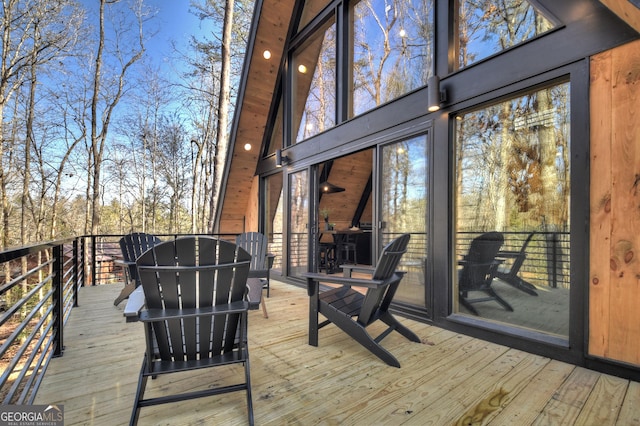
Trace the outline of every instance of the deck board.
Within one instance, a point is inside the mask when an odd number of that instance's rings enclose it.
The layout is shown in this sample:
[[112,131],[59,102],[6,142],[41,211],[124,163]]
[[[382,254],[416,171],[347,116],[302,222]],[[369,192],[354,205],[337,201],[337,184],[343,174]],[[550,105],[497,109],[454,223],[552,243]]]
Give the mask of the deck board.
[[[422,344],[408,341],[394,332],[382,342],[400,361],[402,368],[389,367],[334,326],[321,329],[318,348],[307,345],[308,298],[305,290],[272,280],[268,319],[263,318],[260,310],[250,312],[249,335],[252,390],[256,425],[363,425],[544,424],[565,425],[582,424],[640,425],[640,388],[639,384],[406,319],[400,319],[421,338]],[[122,313],[124,306],[114,307],[112,302],[119,293],[121,285],[106,285],[81,289],[79,307],[75,308],[65,328],[65,350],[63,356],[52,360],[36,399],[37,404],[64,404],[66,425],[111,425],[128,423],[144,347],[142,324],[125,322]],[[139,425],[247,424],[245,393],[230,394],[142,409]],[[148,392],[160,395],[168,389],[181,390],[233,380],[243,369],[231,365],[214,373],[190,372],[179,378],[165,376],[149,381]]]

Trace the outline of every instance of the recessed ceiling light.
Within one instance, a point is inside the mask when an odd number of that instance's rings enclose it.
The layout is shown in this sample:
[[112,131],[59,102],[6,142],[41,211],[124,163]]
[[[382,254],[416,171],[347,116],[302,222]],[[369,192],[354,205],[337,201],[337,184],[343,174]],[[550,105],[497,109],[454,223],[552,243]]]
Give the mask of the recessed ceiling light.
[[250,151],[252,147],[250,143],[246,143],[244,146],[244,148],[246,151]]
[[271,58],[271,52],[268,50],[264,50],[263,55],[264,59],[268,59],[267,60]]

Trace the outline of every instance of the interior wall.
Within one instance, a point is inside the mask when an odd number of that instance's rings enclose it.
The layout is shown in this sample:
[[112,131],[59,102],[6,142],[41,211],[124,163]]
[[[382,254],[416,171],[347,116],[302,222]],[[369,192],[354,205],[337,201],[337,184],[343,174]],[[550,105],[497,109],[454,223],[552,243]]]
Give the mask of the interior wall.
[[591,133],[590,137],[591,163],[590,201],[591,205],[590,224],[589,328],[589,355],[640,366],[640,310],[638,304],[640,295],[640,41],[636,41],[594,56],[591,60],[590,117]]

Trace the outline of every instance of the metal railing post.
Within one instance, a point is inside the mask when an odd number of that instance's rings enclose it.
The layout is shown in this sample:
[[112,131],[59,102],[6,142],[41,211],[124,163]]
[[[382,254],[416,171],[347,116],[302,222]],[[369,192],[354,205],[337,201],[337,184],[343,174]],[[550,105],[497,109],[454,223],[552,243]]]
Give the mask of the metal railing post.
[[78,267],[80,259],[79,248],[79,240],[77,237],[73,242],[73,301],[74,299],[73,306],[76,307],[79,305],[78,301],[79,291],[78,293],[79,275],[79,267]]
[[63,351],[63,327],[64,323],[63,319],[64,315],[63,304],[63,275],[62,271],[63,265],[63,243],[53,246],[53,253],[54,263],[53,268],[54,270],[52,279],[53,291],[53,327],[54,350],[53,355],[55,357],[61,356]]
[[91,239],[91,248],[90,246],[91,254],[91,268],[92,286],[95,286],[96,284],[97,275],[96,270],[96,260],[97,254],[96,249],[97,251],[96,242],[96,236],[92,234]]

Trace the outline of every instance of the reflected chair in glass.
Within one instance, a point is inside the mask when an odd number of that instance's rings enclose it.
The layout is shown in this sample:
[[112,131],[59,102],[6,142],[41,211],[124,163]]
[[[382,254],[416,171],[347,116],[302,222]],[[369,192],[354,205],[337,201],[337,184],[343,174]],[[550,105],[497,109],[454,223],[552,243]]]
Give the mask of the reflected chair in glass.
[[498,258],[503,258],[511,261],[510,265],[506,264],[499,265],[496,271],[496,277],[516,288],[524,292],[533,296],[538,296],[535,286],[521,278],[518,274],[526,258],[526,251],[529,244],[536,233],[535,231],[530,233],[522,245],[519,251],[508,251],[502,250],[497,254]]
[[[509,311],[513,311],[512,306],[499,296],[491,286],[496,275],[497,269],[501,262],[496,256],[504,242],[504,237],[502,233],[498,232],[489,232],[481,235],[472,240],[468,253],[460,263],[462,266],[459,277],[459,302],[474,315],[478,315],[477,311],[471,304],[494,300]],[[469,292],[480,292],[485,293],[485,297],[469,298]]]

